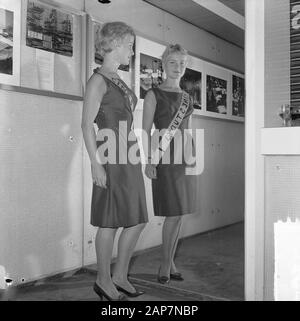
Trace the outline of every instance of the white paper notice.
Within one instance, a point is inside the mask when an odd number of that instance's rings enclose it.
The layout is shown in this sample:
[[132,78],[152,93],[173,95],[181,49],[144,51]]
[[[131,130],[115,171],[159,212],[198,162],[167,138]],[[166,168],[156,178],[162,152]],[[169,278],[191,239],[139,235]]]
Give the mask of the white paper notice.
[[54,89],[54,57],[55,53],[44,51],[46,50],[36,50],[36,60],[38,79],[39,87],[40,89],[53,91]]
[[298,220],[293,222],[289,219],[285,222],[278,221],[274,225],[275,249],[275,264],[274,287],[274,295],[276,301],[300,301],[300,223]]

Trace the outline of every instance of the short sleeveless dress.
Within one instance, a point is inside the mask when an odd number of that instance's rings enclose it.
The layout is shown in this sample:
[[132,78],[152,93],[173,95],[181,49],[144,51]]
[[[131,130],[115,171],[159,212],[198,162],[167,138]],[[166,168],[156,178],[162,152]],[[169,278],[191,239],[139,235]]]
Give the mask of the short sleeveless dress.
[[[196,164],[188,165],[185,161],[184,157],[182,154],[182,163],[178,164],[174,163],[174,152],[177,152],[174,147],[174,138],[170,144],[170,164],[162,164],[162,159],[157,166],[157,178],[152,180],[152,188],[154,212],[155,216],[177,216],[187,214],[191,214],[196,212],[197,188],[197,176],[193,175],[186,175],[185,170],[187,166],[193,167]],[[156,128],[160,130],[168,128],[170,123],[174,117],[181,103],[182,93],[172,92],[165,91],[159,88],[153,88],[152,90],[156,98],[157,103],[154,118],[154,124]],[[183,138],[183,130],[189,128],[188,121],[193,111],[193,107],[190,100],[190,103],[188,109],[178,129],[181,131]],[[192,143],[192,153],[195,155],[194,145]],[[180,149],[183,154],[184,148]]]
[[[116,163],[113,161],[103,165],[106,171],[107,179],[106,189],[93,184],[91,207],[91,224],[94,226],[110,228],[127,227],[148,222],[144,182],[142,174],[141,162],[134,164],[130,163],[127,156],[130,148],[134,148],[136,160],[140,158],[136,137],[131,128],[133,121],[133,113],[129,99],[133,102],[132,106],[135,108],[137,98],[124,82],[120,80],[122,84],[126,89],[126,93],[117,85],[113,81],[101,74],[99,70],[95,68],[94,72],[100,73],[106,82],[107,90],[104,95],[97,115],[95,121],[99,129],[109,129],[114,132],[116,139],[115,151],[116,153]],[[97,139],[97,147],[107,142],[107,139],[101,142]],[[123,128],[119,126],[121,120]],[[130,132],[130,139],[128,142],[128,136]],[[118,155],[121,150],[123,154]],[[123,160],[119,162],[122,156]],[[124,165],[124,156],[126,163]]]

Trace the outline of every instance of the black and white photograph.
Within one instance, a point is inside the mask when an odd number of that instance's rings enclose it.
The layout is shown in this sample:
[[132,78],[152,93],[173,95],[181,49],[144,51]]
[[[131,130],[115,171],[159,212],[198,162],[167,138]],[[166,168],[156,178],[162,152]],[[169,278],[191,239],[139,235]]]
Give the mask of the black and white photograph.
[[232,78],[232,114],[236,116],[244,117],[245,113],[245,88],[244,90],[245,83],[243,78],[233,75]]
[[14,19],[13,12],[0,8],[0,73],[5,74],[12,75],[13,73],[13,25]]
[[145,54],[140,54],[140,99],[144,99],[145,96],[148,90],[152,88],[156,88],[158,86],[162,83],[162,78],[163,72],[161,59],[156,58]]
[[207,111],[223,114],[227,114],[227,81],[213,76],[207,75],[206,86],[206,102],[207,106],[206,107]]
[[[201,320],[204,311],[211,317],[233,315],[231,302],[259,302],[300,301],[300,0],[0,0],[0,301],[28,301],[85,302],[68,307],[66,320],[84,313],[82,320],[107,320],[111,317],[121,320],[183,318]],[[20,320],[32,318],[36,309],[8,309],[11,316],[19,312]],[[55,321],[61,312],[54,308],[43,311]]]
[[192,101],[193,107],[196,109],[202,109],[201,99],[202,87],[202,73],[188,68],[187,67],[185,73],[181,79],[180,84],[181,88],[186,91],[189,95]]
[[73,56],[73,20],[72,15],[57,9],[35,1],[29,0],[27,8],[26,33],[26,45],[37,49],[44,50],[58,54],[71,57]]

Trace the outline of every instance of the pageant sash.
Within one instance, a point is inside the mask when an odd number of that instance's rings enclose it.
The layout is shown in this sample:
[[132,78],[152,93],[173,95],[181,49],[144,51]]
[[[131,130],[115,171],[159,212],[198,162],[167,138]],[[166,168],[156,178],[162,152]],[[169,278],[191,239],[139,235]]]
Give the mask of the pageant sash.
[[189,105],[189,94],[184,91],[183,91],[180,105],[174,117],[169,125],[169,126],[162,137],[162,138],[157,149],[153,152],[152,153],[153,157],[148,157],[148,161],[151,158],[152,161],[151,164],[157,165],[168,147],[176,133],[176,132],[184,118],[188,109]]
[[131,110],[132,112],[134,109],[134,102],[131,94],[128,89],[124,84],[121,79],[117,78],[109,78],[110,80],[122,90],[128,99]]
[[109,79],[117,86],[120,88],[128,99],[131,110],[132,111],[134,111],[134,107],[135,107],[134,101],[130,92],[127,87],[122,81],[121,79],[112,77],[109,77],[101,73],[99,69],[97,68],[93,71],[96,72]]

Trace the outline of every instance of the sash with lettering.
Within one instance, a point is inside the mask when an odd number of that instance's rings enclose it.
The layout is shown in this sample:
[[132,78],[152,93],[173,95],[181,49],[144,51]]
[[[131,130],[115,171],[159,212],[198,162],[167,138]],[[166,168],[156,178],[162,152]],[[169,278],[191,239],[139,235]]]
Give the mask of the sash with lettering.
[[134,101],[130,92],[126,86],[122,81],[121,79],[112,77],[109,77],[105,75],[100,72],[99,68],[98,66],[95,70],[94,68],[94,72],[96,72],[104,76],[109,79],[123,91],[127,99],[128,99],[131,110],[132,111],[134,111],[134,107],[135,107]]
[[183,90],[182,95],[181,102],[177,112],[166,130],[156,150],[152,152],[152,156],[147,159],[150,160],[151,158],[151,164],[156,165],[158,164],[163,155],[164,154],[176,133],[176,132],[184,118],[189,106],[189,94]]

